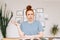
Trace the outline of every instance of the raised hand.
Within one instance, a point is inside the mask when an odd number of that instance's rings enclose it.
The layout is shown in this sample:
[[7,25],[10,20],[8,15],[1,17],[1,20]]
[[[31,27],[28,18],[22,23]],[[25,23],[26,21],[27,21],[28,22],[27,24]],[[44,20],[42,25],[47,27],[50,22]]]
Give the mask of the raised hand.
[[11,23],[17,26],[19,25],[16,21],[12,20]]

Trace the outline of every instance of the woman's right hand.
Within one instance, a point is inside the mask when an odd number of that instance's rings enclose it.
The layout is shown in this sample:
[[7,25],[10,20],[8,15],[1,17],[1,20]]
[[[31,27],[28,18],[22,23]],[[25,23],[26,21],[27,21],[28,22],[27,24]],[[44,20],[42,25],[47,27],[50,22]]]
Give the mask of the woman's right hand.
[[10,22],[16,26],[18,26],[18,23],[15,21],[13,20]]

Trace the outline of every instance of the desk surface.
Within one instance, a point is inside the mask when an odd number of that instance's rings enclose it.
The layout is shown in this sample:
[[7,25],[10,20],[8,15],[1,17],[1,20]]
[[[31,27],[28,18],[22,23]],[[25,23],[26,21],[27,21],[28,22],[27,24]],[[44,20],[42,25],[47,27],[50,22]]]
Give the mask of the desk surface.
[[45,38],[51,38],[56,39],[60,39],[60,37],[42,37]]
[[[26,39],[28,38],[4,38],[1,40],[17,40]],[[32,38],[31,40],[33,40]]]
[[[24,39],[28,39],[26,38],[4,38],[1,40],[17,40]],[[60,37],[42,37],[45,38],[52,39],[50,38],[55,39],[60,39]],[[32,38],[27,38],[30,39]]]

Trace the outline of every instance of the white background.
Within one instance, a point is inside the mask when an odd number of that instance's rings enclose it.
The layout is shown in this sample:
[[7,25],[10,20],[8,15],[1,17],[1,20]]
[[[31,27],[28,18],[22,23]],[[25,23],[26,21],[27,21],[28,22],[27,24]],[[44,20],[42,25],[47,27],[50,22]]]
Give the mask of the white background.
[[[30,1],[24,0],[0,0],[0,4],[3,4],[3,6],[5,2],[7,5],[7,9],[9,9],[13,11],[14,15],[13,20],[16,15],[16,11],[20,9],[20,10],[25,9],[25,7],[29,4],[31,4],[33,8],[33,9],[38,8],[44,8],[44,14],[47,15],[48,15],[48,20],[46,20],[46,26],[44,34],[46,34],[43,36],[49,37],[47,36],[52,36],[50,33],[50,28],[51,28],[53,24],[58,24],[60,29],[60,1],[52,1],[44,0],[46,1],[40,0],[28,0]],[[16,31],[18,31],[16,27],[15,26],[10,24],[9,29],[7,29],[8,31],[8,36],[6,37],[18,37],[18,32]],[[60,34],[60,30],[59,33],[55,36],[58,36],[59,38]],[[9,35],[9,33],[10,33],[10,34]]]

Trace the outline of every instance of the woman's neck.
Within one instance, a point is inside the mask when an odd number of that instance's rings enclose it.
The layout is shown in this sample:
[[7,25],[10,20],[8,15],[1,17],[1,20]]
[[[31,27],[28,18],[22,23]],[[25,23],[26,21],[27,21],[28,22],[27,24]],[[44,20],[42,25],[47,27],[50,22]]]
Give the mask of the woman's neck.
[[27,22],[29,23],[33,23],[34,20],[30,21]]

